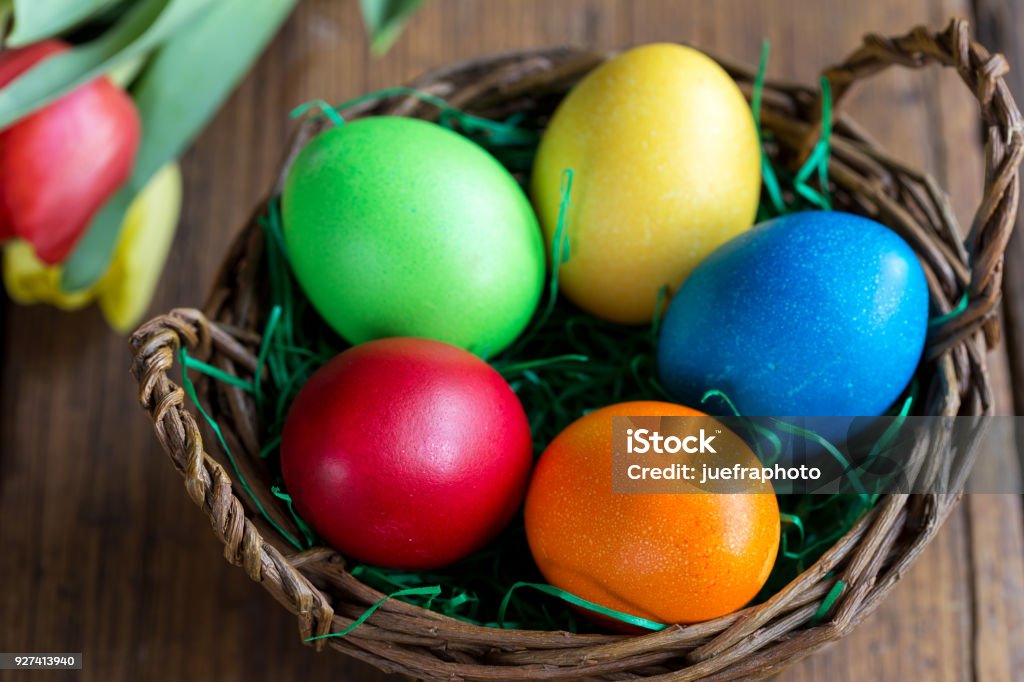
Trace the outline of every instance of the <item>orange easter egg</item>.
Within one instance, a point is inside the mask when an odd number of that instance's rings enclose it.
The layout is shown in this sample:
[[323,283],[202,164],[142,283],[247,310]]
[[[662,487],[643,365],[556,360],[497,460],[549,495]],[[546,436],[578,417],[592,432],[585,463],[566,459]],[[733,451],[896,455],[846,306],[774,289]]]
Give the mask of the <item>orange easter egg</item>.
[[[530,549],[543,575],[553,585],[601,606],[662,623],[691,623],[712,619],[742,608],[758,593],[773,567],[779,545],[780,521],[777,499],[769,487],[767,493],[613,494],[612,447],[612,416],[690,417],[706,415],[693,409],[664,402],[626,402],[594,411],[571,424],[553,440],[536,464],[524,510]],[[757,466],[756,456],[735,437],[739,444],[738,460]]]

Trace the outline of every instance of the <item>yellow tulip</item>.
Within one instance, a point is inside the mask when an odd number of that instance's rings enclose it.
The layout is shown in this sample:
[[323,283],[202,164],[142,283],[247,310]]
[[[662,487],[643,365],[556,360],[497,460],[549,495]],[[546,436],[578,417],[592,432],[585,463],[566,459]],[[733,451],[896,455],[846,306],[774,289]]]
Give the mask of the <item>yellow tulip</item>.
[[6,244],[3,254],[3,280],[8,293],[12,300],[20,304],[46,303],[64,310],[76,310],[89,304],[95,296],[95,285],[86,290],[74,292],[65,292],[60,289],[61,270],[60,266],[48,266],[37,258],[32,246],[26,241],[18,239]]
[[126,334],[140,322],[151,301],[168,255],[179,218],[182,195],[182,178],[177,164],[171,163],[162,168],[147,184],[128,210],[110,268],[103,278],[99,301],[99,305],[107,320],[115,330]]
[[111,327],[122,334],[130,331],[141,319],[149,305],[168,255],[180,212],[182,192],[182,182],[178,164],[171,162],[158,171],[131,203],[123,222],[120,235],[108,270],[93,286],[81,291],[65,292],[60,289],[61,266],[48,266],[40,261],[28,243],[16,240],[6,246],[3,256],[3,280],[11,299],[20,304],[46,303],[64,310],[80,309],[97,298],[101,310]]

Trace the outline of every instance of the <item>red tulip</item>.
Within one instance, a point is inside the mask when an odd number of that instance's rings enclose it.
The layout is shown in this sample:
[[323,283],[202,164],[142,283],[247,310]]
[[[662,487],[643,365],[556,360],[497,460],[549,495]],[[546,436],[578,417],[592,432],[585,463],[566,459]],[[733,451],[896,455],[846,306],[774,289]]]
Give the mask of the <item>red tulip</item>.
[[[140,138],[140,122],[133,100],[106,77],[100,77],[79,87],[0,132],[0,241],[18,236],[32,244],[38,257],[46,263],[53,264],[63,261],[86,230],[96,213],[130,176]],[[21,49],[0,51],[0,88],[46,58],[70,48],[60,41],[48,40]]]

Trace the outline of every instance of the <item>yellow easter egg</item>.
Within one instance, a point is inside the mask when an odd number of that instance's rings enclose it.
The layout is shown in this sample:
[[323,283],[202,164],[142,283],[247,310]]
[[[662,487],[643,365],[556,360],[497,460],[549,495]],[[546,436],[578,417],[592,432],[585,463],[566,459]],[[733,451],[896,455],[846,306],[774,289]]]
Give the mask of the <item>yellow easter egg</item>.
[[589,313],[618,323],[637,324],[651,321],[662,286],[673,292],[694,267],[712,251],[753,224],[760,194],[760,147],[750,107],[735,82],[712,60],[695,49],[673,44],[652,44],[629,50],[595,69],[568,94],[556,111],[542,139],[532,173],[532,195],[550,253],[562,203],[561,180],[565,169],[574,172],[566,227],[570,256],[561,268],[559,286],[568,298]]

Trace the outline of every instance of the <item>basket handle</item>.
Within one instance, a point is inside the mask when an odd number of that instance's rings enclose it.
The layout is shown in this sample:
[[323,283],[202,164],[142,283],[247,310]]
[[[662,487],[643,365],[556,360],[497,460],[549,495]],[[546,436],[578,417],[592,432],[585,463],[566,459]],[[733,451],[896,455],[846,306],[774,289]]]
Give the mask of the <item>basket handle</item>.
[[[192,309],[175,309],[146,323],[131,335],[130,342],[133,359],[131,370],[139,385],[140,403],[151,419],[161,445],[185,480],[186,488],[193,502],[203,510],[224,547],[225,558],[233,564],[244,567],[251,580],[268,585],[268,591],[283,605],[298,616],[300,633],[303,640],[330,632],[334,615],[332,608],[320,592],[273,546],[264,540],[258,528],[247,518],[243,505],[233,493],[231,479],[223,467],[204,451],[200,430],[194,417],[185,406],[185,391],[168,377],[181,348],[186,347],[195,357],[206,358],[215,346],[219,352],[231,352],[231,337],[205,317],[200,311]],[[316,649],[323,648],[325,639],[315,641]]]
[[[1004,254],[1015,223],[1019,198],[1018,167],[1024,157],[1024,121],[1004,79],[1010,67],[1002,54],[991,54],[985,47],[970,39],[968,21],[954,17],[944,31],[936,33],[919,26],[903,36],[888,37],[872,34],[865,36],[863,44],[841,63],[825,70],[822,75],[829,80],[835,105],[839,104],[856,83],[895,65],[916,69],[934,64],[954,68],[979,102],[985,138],[985,175],[983,196],[965,241],[970,278],[966,307],[932,331],[932,345],[945,348],[982,327],[990,349],[999,341],[997,307],[1001,294],[1001,277]],[[820,134],[820,122],[809,130],[802,149],[808,152]],[[820,93],[816,111],[822,111]]]

